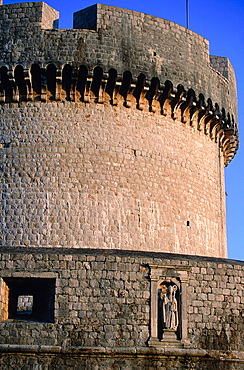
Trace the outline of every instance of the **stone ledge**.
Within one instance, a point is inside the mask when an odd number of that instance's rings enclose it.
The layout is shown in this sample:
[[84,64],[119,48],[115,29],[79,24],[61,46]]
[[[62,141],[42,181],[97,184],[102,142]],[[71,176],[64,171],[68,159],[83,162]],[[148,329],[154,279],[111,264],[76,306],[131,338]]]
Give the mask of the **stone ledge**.
[[6,344],[0,344],[0,353],[20,353],[53,354],[74,355],[87,356],[85,355],[94,356],[122,356],[131,357],[136,355],[137,357],[150,356],[185,356],[203,358],[210,360],[218,359],[219,361],[223,361],[244,363],[244,352],[232,351],[224,351],[201,349],[179,348],[171,348],[161,347],[162,348],[137,347],[72,347],[28,345]]
[[196,255],[178,254],[174,253],[154,252],[143,251],[111,249],[102,249],[76,248],[52,247],[43,247],[7,246],[0,246],[0,254],[15,254],[19,253],[24,254],[42,254],[75,255],[82,255],[93,256],[102,255],[106,257],[110,256],[131,257],[153,258],[166,259],[198,261],[214,262],[219,263],[231,264],[236,265],[244,265],[244,261],[225,258],[212,257]]

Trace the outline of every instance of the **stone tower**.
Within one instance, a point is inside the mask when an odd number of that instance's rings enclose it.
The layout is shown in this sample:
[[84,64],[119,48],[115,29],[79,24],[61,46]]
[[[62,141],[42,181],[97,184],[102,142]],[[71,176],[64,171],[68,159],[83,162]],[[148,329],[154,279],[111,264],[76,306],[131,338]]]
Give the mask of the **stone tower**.
[[2,190],[0,300],[0,361],[2,369],[35,368],[65,369],[69,367],[87,369],[163,368],[170,369],[214,369],[219,366],[229,369],[243,369],[243,287],[244,271],[242,262],[226,260],[224,168],[233,158],[238,147],[236,91],[234,71],[228,59],[209,55],[208,41],[191,31],[169,21],[127,10],[98,4],[74,13],[74,30],[58,30],[58,12],[42,2],[0,5],[0,64],[1,186]]

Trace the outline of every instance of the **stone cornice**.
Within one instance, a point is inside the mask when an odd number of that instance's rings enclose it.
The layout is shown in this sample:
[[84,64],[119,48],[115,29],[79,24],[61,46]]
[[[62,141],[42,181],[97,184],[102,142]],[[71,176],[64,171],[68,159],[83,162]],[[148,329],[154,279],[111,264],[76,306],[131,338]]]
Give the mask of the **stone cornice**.
[[77,356],[84,356],[88,355],[89,357],[93,356],[100,357],[109,356],[118,357],[122,356],[129,357],[135,357],[133,356],[142,357],[147,356],[160,358],[160,356],[175,356],[180,357],[187,356],[195,358],[201,358],[202,360],[211,361],[217,360],[223,362],[240,363],[244,363],[244,352],[234,351],[222,351],[205,349],[185,348],[178,348],[162,347],[158,348],[148,347],[69,347],[37,345],[29,345],[7,344],[0,344],[0,353],[17,353],[15,354],[25,353],[39,355],[46,355],[44,354],[52,355],[59,354]]

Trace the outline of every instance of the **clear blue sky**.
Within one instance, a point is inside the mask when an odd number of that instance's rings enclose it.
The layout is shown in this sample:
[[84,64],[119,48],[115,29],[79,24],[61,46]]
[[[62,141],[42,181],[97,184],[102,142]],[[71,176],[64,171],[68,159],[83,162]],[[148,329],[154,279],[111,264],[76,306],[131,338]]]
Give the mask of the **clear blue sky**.
[[[240,148],[235,158],[226,169],[227,215],[227,226],[229,258],[235,259],[244,260],[244,151],[242,145],[244,134],[244,0],[189,0],[190,25],[190,29],[208,39],[210,43],[210,53],[213,55],[228,57],[233,65],[236,73],[238,89],[239,111],[239,129],[241,144]],[[186,27],[186,0],[139,0],[130,1],[128,0],[103,0],[101,3],[133,10],[157,16],[177,23]],[[68,2],[64,0],[47,0],[46,2],[60,12],[60,17],[59,28],[72,28],[73,13],[88,6],[92,5],[97,1],[87,0],[82,1],[74,0]],[[4,4],[21,2],[19,1],[10,1],[4,0]]]

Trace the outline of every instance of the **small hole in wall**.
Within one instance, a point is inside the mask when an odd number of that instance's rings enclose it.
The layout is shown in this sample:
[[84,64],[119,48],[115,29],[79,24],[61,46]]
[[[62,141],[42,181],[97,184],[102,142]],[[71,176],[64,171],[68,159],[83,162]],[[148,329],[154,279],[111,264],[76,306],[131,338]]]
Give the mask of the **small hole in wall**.
[[153,52],[153,55],[156,56],[157,55],[156,52]]
[[137,156],[137,154],[136,150],[133,150],[134,157],[135,156]]
[[187,221],[186,225],[189,226],[190,226],[190,221]]

